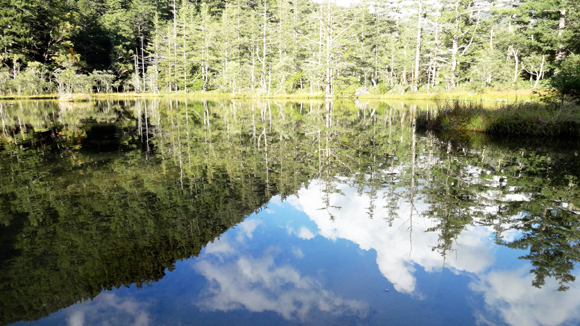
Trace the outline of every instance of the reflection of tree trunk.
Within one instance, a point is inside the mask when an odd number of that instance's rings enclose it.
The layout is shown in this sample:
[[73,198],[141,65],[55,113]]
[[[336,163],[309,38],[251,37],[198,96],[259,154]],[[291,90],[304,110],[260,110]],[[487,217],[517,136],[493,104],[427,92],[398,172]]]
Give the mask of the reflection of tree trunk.
[[266,168],[266,198],[270,198],[270,192],[269,173],[269,166],[268,147],[268,142],[265,127],[263,132],[264,134],[264,145]]
[[[446,232],[445,228],[448,228],[450,213],[450,200],[451,196],[450,191],[449,181],[451,170],[451,162],[452,158],[450,156],[451,151],[452,147],[449,141],[447,151],[447,160],[448,164],[445,182],[445,189],[446,193],[445,200],[445,214],[443,218],[445,226],[442,232]],[[446,257],[447,245],[444,238],[442,257],[443,255],[443,271],[445,267]]]
[[145,125],[146,139],[146,143],[147,151],[149,151],[150,150],[149,145],[149,139],[148,134],[149,136],[148,129],[148,116],[147,107],[147,103],[148,102],[144,101],[145,120]]
[[322,164],[321,141],[321,132],[322,131],[318,130],[318,147],[319,169],[318,168],[319,176],[322,170]]
[[142,125],[141,108],[141,103],[139,100],[138,105],[138,118],[137,123],[138,127],[138,131],[140,138],[141,144],[143,141]]
[[[183,188],[183,173],[184,175],[182,156],[182,145],[181,140],[180,121],[179,116],[178,114],[177,123],[177,139],[178,149],[177,153],[179,161],[180,173],[180,183],[182,190]],[[179,112],[179,103],[177,99],[176,102],[176,111]]]
[[6,136],[6,129],[4,117],[3,110],[3,106],[1,102],[0,105],[0,115],[2,122],[2,126],[3,132]]
[[191,169],[191,154],[190,139],[189,126],[188,107],[188,103],[186,98],[185,100],[185,107],[186,127],[187,144],[188,160],[188,164]]
[[252,140],[254,141],[254,145],[256,141],[256,128],[255,117],[254,110],[255,112],[255,107],[256,106],[252,105],[252,121],[253,135]]
[[204,111],[204,125],[206,128],[206,132],[205,141],[208,142],[208,133],[209,135],[209,140],[211,144],[211,133],[210,118],[210,114],[206,99],[201,102],[203,103]]
[[416,105],[413,105],[412,110],[413,117],[412,122],[412,165],[411,178],[410,201],[411,206],[410,211],[410,217],[409,221],[410,225],[410,235],[409,233],[410,249],[409,256],[411,255],[412,249],[412,242],[413,220],[412,222],[414,207],[414,202],[415,182],[416,160],[416,112],[417,108]]

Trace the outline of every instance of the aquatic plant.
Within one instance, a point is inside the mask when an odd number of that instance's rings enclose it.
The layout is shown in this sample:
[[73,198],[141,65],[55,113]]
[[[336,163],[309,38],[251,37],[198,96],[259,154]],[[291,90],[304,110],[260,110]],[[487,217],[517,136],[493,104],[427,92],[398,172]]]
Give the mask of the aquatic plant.
[[452,103],[446,103],[438,107],[435,114],[421,113],[417,119],[418,128],[448,132],[479,132],[493,134],[531,135],[546,136],[580,136],[580,108],[573,103],[547,103],[525,102],[505,104],[490,108],[486,107],[480,103],[456,101]]

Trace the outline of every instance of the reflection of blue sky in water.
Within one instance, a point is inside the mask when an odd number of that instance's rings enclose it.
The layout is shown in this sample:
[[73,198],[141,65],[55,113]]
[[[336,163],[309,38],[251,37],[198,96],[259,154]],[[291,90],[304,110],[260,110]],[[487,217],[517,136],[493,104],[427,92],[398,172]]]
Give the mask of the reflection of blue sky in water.
[[[436,245],[439,234],[427,231],[434,221],[420,216],[420,212],[426,207],[418,199],[415,206],[419,212],[414,214],[411,233],[409,216],[411,205],[401,200],[398,212],[399,218],[394,220],[391,228],[382,218],[389,215],[384,207],[388,204],[380,199],[389,196],[384,193],[379,193],[374,218],[370,220],[366,215],[366,207],[369,207],[369,196],[359,195],[356,190],[345,185],[335,185],[343,195],[335,194],[330,195],[330,206],[342,206],[340,210],[330,208],[334,220],[330,220],[328,211],[319,209],[323,194],[321,184],[315,183],[307,189],[302,189],[297,196],[288,201],[298,209],[306,213],[317,226],[319,235],[329,239],[346,239],[355,243],[365,250],[375,249],[377,256],[377,264],[380,271],[394,286],[398,292],[416,293],[415,266],[420,266],[428,272],[440,272],[443,260],[440,254],[430,249]],[[541,289],[531,286],[533,276],[528,273],[530,267],[526,262],[517,261],[514,252],[503,253],[504,259],[497,261],[496,255],[502,256],[500,252],[510,250],[495,246],[493,233],[490,228],[479,226],[470,226],[459,235],[454,246],[457,250],[447,256],[445,266],[455,274],[465,273],[473,278],[468,287],[477,293],[483,294],[485,307],[474,307],[480,311],[476,316],[479,322],[486,323],[485,311],[498,314],[505,323],[512,325],[556,325],[566,322],[575,322],[580,316],[580,290],[573,285],[569,291],[557,293],[558,283],[551,278]],[[505,233],[506,237],[518,237],[517,233]],[[436,298],[423,298],[428,301]]]
[[[444,325],[466,324],[553,325],[577,323],[580,316],[580,290],[573,284],[567,292],[557,292],[558,284],[551,279],[540,289],[533,287],[529,263],[517,259],[523,252],[495,246],[492,229],[481,226],[470,226],[460,234],[445,261],[446,270],[442,273],[443,259],[438,251],[431,250],[438,243],[439,233],[427,232],[434,222],[420,214],[427,206],[417,198],[410,231],[410,205],[407,199],[399,200],[398,217],[390,225],[385,220],[388,195],[379,191],[373,219],[368,216],[369,196],[344,184],[333,185],[342,193],[329,195],[329,205],[342,208],[321,209],[324,194],[322,185],[315,181],[285,202],[274,197],[267,209],[249,218],[208,245],[198,257],[176,263],[176,269],[160,281],[142,289],[133,287],[104,292],[93,301],[78,304],[49,316],[40,324],[98,325],[176,325],[235,324],[239,325],[328,324],[408,325],[413,324]],[[517,237],[517,233],[509,233],[508,237]]]

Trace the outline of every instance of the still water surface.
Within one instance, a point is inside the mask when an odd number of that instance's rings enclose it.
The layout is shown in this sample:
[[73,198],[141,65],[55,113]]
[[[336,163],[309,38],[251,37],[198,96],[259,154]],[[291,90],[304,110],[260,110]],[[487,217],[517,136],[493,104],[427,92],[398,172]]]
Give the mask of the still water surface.
[[490,139],[482,135],[436,135],[415,129],[413,121],[418,114],[434,114],[432,103],[276,102],[187,101],[162,99],[145,101],[105,101],[77,104],[46,102],[2,103],[2,132],[0,140],[0,325],[515,325],[580,325],[580,290],[576,280],[580,257],[578,140]]

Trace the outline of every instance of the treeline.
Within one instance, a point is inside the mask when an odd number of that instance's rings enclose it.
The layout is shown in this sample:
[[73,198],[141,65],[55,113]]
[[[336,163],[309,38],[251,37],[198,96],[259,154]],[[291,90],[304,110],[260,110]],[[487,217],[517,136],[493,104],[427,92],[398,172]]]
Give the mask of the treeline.
[[580,30],[580,3],[563,0],[507,0],[485,1],[458,0],[414,1],[360,0],[345,8],[330,1],[294,0],[169,1],[165,0],[70,0],[28,1],[4,0],[1,12],[0,92],[5,94],[78,93],[130,91],[160,93],[212,91],[269,95],[300,92],[346,95],[356,91],[378,93],[416,91],[447,91],[458,88],[480,90],[491,87],[504,89],[539,88],[544,79],[560,72],[578,74],[580,44],[574,37]]

